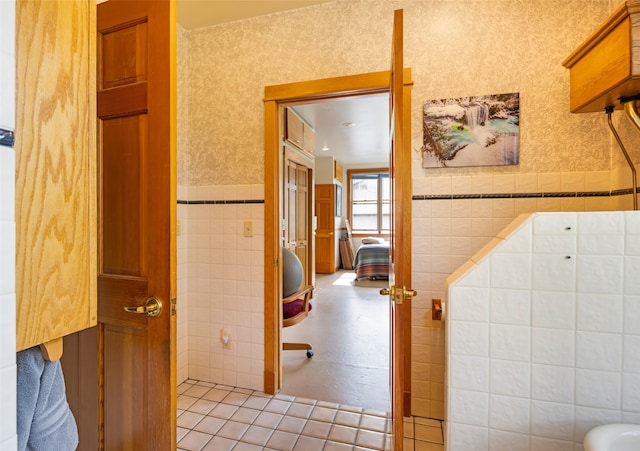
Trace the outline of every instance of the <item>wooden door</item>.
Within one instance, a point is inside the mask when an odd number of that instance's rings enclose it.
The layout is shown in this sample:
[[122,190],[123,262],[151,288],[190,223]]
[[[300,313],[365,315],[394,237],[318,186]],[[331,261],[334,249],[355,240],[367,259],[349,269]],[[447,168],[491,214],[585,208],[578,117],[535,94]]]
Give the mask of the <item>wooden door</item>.
[[315,209],[317,220],[317,226],[315,238],[316,266],[316,272],[321,273],[335,273],[335,189],[333,184],[320,184],[315,186]]
[[390,92],[390,168],[391,194],[390,274],[389,283],[390,289],[386,291],[390,298],[391,338],[390,348],[391,352],[391,404],[393,424],[394,450],[403,451],[403,415],[411,414],[407,405],[410,401],[410,387],[404,388],[410,376],[410,308],[409,298],[416,293],[411,290],[411,185],[410,124],[405,124],[405,116],[410,114],[409,108],[405,109],[405,101],[403,61],[403,10],[396,10],[394,14]]
[[304,279],[302,284],[307,285],[311,284],[311,274],[309,236],[309,216],[310,194],[309,190],[310,178],[310,169],[305,165],[286,158],[284,174],[284,219],[286,226],[284,233],[284,246],[296,254],[302,263]]
[[176,257],[175,234],[176,197],[175,42],[175,2],[149,0],[136,2],[112,0],[98,5],[98,69],[99,203],[98,334],[101,419],[100,448],[108,450],[170,450],[176,448]]

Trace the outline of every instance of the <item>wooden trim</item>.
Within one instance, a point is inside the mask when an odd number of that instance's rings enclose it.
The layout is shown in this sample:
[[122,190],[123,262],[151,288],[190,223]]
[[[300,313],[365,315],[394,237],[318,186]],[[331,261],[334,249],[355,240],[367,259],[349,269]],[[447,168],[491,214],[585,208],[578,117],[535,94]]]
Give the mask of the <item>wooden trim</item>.
[[365,233],[359,232],[353,233],[352,203],[351,198],[351,178],[353,174],[374,173],[389,172],[389,167],[384,167],[382,168],[361,168],[347,169],[347,178],[346,182],[347,188],[347,218],[351,226],[352,232],[352,236],[376,236],[389,235],[389,233]]

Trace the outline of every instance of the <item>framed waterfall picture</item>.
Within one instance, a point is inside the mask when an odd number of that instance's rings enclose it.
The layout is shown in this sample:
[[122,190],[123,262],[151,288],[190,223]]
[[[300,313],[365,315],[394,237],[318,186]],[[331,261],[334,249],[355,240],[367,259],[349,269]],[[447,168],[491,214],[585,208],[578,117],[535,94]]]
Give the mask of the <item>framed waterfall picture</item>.
[[519,93],[498,94],[425,101],[423,109],[423,133],[422,164],[423,168],[514,165],[519,163]]

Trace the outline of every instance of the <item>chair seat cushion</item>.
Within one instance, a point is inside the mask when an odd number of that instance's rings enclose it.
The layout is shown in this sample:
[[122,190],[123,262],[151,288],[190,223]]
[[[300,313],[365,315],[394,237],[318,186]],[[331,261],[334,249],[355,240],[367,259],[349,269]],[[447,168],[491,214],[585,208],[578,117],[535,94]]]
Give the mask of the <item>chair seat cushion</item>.
[[[283,305],[283,315],[284,319],[292,318],[300,313],[304,310],[304,299],[297,299],[294,301],[290,302]],[[309,312],[312,308],[312,303],[309,303]]]

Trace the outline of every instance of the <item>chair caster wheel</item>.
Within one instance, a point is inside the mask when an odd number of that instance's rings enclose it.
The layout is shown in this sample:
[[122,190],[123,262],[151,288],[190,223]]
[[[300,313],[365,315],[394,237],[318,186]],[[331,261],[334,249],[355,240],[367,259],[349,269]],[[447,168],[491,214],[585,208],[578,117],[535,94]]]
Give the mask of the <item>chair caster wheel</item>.
[[314,355],[313,351],[309,350],[308,350],[306,354],[307,358],[310,358],[314,356]]

